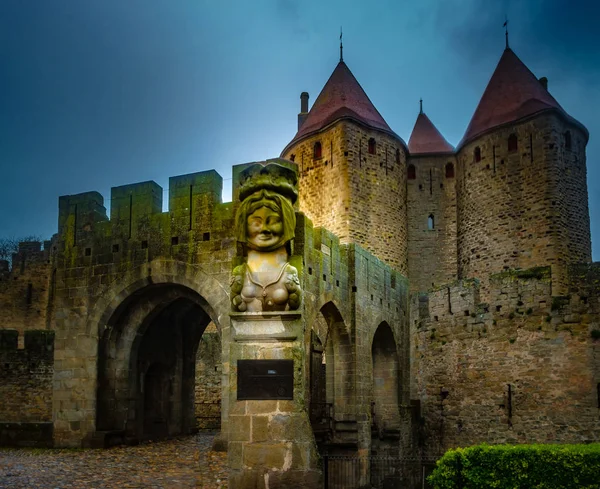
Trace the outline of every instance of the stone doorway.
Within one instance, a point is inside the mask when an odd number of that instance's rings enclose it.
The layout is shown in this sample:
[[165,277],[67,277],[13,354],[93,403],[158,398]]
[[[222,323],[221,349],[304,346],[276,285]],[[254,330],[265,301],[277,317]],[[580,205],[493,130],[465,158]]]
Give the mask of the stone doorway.
[[[198,294],[189,288],[174,284],[153,284],[145,287],[131,295],[115,310],[107,324],[99,344],[98,368],[97,415],[97,433],[106,433],[105,440],[112,439],[116,442],[163,438],[196,432],[195,388],[196,359],[199,343],[206,328],[211,322],[210,305]],[[220,326],[215,322],[218,332]]]
[[390,448],[399,449],[400,427],[401,423],[399,407],[400,385],[400,377],[399,358],[397,352],[396,344],[392,330],[388,324],[384,322],[378,326],[373,339],[372,348],[372,396],[371,409],[372,431],[372,451],[381,455],[394,456],[395,452],[387,452],[386,449]]

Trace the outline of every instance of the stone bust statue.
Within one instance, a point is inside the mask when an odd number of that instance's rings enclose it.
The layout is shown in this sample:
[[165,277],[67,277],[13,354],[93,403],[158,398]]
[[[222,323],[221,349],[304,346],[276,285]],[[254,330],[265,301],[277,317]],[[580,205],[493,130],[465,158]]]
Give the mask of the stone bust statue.
[[254,165],[243,172],[241,176],[243,180],[240,196],[243,200],[236,214],[236,235],[238,242],[242,243],[247,254],[246,262],[234,269],[231,285],[233,311],[246,312],[275,311],[295,310],[299,308],[302,294],[296,268],[289,264],[288,244],[294,237],[296,219],[292,203],[295,198],[295,171],[274,163],[266,165]]

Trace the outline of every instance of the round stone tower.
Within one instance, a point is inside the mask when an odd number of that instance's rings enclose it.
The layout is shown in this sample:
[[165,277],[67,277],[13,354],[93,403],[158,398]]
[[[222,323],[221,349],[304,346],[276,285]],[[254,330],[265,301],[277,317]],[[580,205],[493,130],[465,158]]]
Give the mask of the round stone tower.
[[280,156],[296,162],[299,168],[299,208],[318,226],[324,227],[337,235],[342,243],[357,243],[402,273],[407,275],[406,143],[385,122],[345,63],[341,59],[310,110],[308,112],[308,93],[301,94],[301,111],[298,117],[298,132]]
[[481,279],[484,292],[488,274],[510,268],[525,268],[552,265],[553,294],[565,293],[567,263],[591,261],[591,246],[586,174],[585,149],[589,135],[584,126],[568,115],[548,91],[546,79],[538,79],[508,47],[504,52],[457,150],[457,173],[456,177],[458,246],[458,278],[476,277]]

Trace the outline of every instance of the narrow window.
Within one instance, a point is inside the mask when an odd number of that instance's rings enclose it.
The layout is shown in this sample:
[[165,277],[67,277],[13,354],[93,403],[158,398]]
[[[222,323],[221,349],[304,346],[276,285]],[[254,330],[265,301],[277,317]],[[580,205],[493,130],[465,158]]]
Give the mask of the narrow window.
[[27,287],[26,300],[26,304],[30,305],[32,302],[32,296],[33,286],[30,282]]
[[410,164],[408,167],[407,172],[407,178],[408,180],[412,180],[416,179],[416,169],[414,165]]
[[119,252],[119,244],[113,244],[112,248],[112,252],[115,253]]
[[318,159],[322,158],[322,149],[321,144],[320,142],[316,142],[314,145],[313,150],[313,157],[314,159]]
[[396,149],[396,164],[400,164],[400,150],[398,149]]
[[374,138],[370,138],[368,142],[368,153],[371,154],[376,154],[376,142]]
[[290,157],[290,159],[293,163],[295,160],[296,155],[295,154],[291,154]]
[[174,246],[179,244],[179,238],[176,236],[171,238],[171,245],[173,245]]
[[518,142],[516,134],[515,135],[514,133],[509,136],[508,141],[508,152],[514,152],[518,150]]
[[474,161],[476,162],[480,162],[481,160],[481,151],[480,147],[476,147],[474,150]]
[[450,162],[449,161],[446,165],[445,170],[445,174],[446,178],[454,178],[455,174],[454,173],[454,165]]
[[572,140],[570,131],[566,131],[564,135],[565,141],[565,147],[567,150],[571,150],[572,148]]
[[435,226],[434,217],[433,213],[428,216],[428,230],[433,230]]

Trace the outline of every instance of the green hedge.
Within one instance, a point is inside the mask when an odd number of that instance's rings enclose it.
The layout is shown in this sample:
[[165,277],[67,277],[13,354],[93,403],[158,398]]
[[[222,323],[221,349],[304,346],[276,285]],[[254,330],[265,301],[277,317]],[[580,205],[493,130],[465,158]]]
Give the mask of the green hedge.
[[483,444],[475,446],[450,450],[438,461],[435,469],[428,480],[435,489],[486,489],[490,488],[509,489],[531,488],[540,489],[577,488],[596,489],[600,488],[600,444],[578,445],[500,445],[492,446]]

